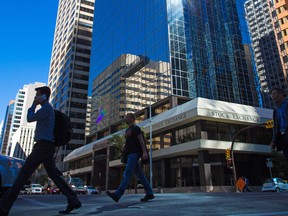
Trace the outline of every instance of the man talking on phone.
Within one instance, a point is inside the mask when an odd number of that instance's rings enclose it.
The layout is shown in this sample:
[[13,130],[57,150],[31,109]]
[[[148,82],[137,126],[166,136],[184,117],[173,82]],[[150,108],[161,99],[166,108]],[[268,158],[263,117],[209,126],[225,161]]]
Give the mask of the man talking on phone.
[[[0,203],[0,216],[8,215],[10,210],[20,191],[29,178],[39,165],[43,163],[44,166],[49,177],[58,187],[67,198],[68,202],[67,208],[59,213],[64,214],[69,214],[72,210],[82,207],[81,203],[78,199],[77,196],[67,184],[65,180],[61,176],[61,174],[55,164],[54,153],[55,153],[54,140],[54,131],[55,117],[54,110],[48,100],[50,96],[51,92],[49,87],[44,86],[35,89],[36,93],[32,106],[28,109],[27,118],[27,122],[37,122],[35,132],[35,136],[34,138],[35,144],[31,153],[27,158],[24,164],[12,186],[4,195]],[[36,111],[36,108],[39,104],[42,107]]]

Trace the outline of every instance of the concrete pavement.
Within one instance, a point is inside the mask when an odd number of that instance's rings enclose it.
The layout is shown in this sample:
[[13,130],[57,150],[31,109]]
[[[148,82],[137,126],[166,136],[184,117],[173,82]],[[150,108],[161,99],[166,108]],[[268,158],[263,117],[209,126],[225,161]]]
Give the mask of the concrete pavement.
[[[106,195],[78,195],[83,205],[80,209],[73,211],[70,215],[97,215],[105,216],[109,215],[126,216],[168,216],[213,215],[225,215],[236,216],[245,215],[249,216],[274,215],[288,215],[288,193],[272,193],[253,192],[249,193],[173,193],[155,194],[155,199],[148,202],[140,202],[140,198],[144,196],[143,194],[128,194],[123,196],[117,204]],[[66,198],[62,195],[20,195],[10,213],[11,216],[45,216],[58,215],[59,210],[65,209],[66,205]]]

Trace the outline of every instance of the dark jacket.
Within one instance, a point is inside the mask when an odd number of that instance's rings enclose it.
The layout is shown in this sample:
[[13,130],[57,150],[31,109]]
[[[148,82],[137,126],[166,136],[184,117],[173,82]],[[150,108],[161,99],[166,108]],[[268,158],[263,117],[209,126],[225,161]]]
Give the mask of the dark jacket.
[[[273,129],[273,133],[272,142],[274,142],[276,146],[277,150],[278,151],[282,151],[282,146],[279,141],[280,141],[279,138],[280,134],[279,131],[279,127],[277,115],[277,109],[274,109],[273,114],[273,122],[274,120],[273,126],[274,124]],[[288,107],[287,105],[286,111],[286,115],[288,118]],[[286,132],[285,135],[288,136],[288,128],[286,128]]]

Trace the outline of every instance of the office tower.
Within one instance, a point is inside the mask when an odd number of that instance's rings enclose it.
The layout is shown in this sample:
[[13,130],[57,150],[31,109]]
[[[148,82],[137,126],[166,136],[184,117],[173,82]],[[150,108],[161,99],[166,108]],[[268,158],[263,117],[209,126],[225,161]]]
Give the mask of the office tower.
[[32,151],[34,144],[34,138],[35,134],[36,122],[32,122],[34,123],[30,123],[21,125],[20,126],[13,135],[11,142],[11,146],[9,150],[9,156],[23,159],[25,160]]
[[6,155],[7,153],[8,139],[9,141],[9,135],[11,124],[13,113],[15,102],[16,101],[12,100],[9,102],[9,106],[8,104],[5,115],[3,129],[2,129],[1,146],[1,154]]
[[92,106],[94,110],[91,114],[91,131],[92,133],[109,126],[123,118],[127,112],[135,112],[144,108],[170,95],[171,95],[170,79],[169,63],[160,61],[156,62],[151,60],[144,56],[133,55],[129,54],[123,54],[118,58],[93,80],[93,85]]
[[274,104],[269,95],[269,93],[273,87],[281,87],[286,89],[285,84],[285,78],[283,72],[283,68],[281,62],[281,57],[279,54],[277,46],[277,40],[274,33],[274,30],[271,16],[270,15],[268,2],[265,0],[249,0],[245,2],[245,11],[250,34],[253,49],[255,64],[259,79],[261,92],[263,97],[263,106],[271,108]]
[[66,146],[60,148],[56,160],[57,164],[62,171],[66,169],[62,161],[65,155],[69,153],[72,150],[85,144],[85,129],[88,87],[90,55],[92,36],[93,15],[94,9],[94,0],[82,0],[78,1],[74,0],[60,0],[59,3],[51,58],[48,85],[52,91],[50,100],[54,108],[63,112],[70,116],[73,129],[73,136],[71,142]]
[[287,38],[288,33],[288,29],[287,25],[288,21],[288,13],[287,15],[288,9],[288,4],[287,0],[278,0],[276,1],[272,0],[268,0],[271,17],[272,17],[275,36],[277,38],[277,42],[279,53],[281,57],[281,63],[282,63],[285,86],[286,93],[288,93],[287,86],[287,81],[288,61],[288,36]]
[[88,96],[87,100],[87,104],[86,119],[86,123],[85,134],[87,137],[90,133],[90,129],[91,113],[91,96]]
[[[180,96],[195,98],[200,97],[255,106],[260,106],[259,97],[257,93],[255,78],[256,74],[252,69],[251,60],[246,56],[247,52],[244,41],[240,26],[244,21],[244,17],[238,16],[238,1],[230,0],[208,1],[204,0],[192,1],[171,0],[155,1],[150,0],[142,1],[138,0],[132,1],[108,1],[95,1],[95,7],[93,31],[93,41],[90,66],[90,84],[92,95],[92,115],[97,108],[93,106],[95,100],[106,100],[98,92],[98,88],[95,82],[103,71],[107,71],[121,55],[127,55],[128,59],[132,56],[142,56],[153,62],[165,62],[168,67],[164,72],[159,70],[154,72],[157,77],[162,73],[170,75],[170,94]],[[148,91],[148,87],[144,85],[139,88]],[[96,123],[91,120],[91,128]],[[107,81],[107,89],[111,83]],[[110,72],[123,73],[112,70]],[[105,79],[111,79],[111,78],[107,75]],[[113,113],[106,113],[107,116]],[[130,60],[126,60],[129,65]]]
[[[22,89],[19,89],[19,90],[16,96],[15,101],[12,117],[10,131],[9,130],[8,146],[6,154],[12,156],[14,155],[14,151],[16,142],[13,142],[13,138],[15,133],[18,131],[18,135],[20,136],[22,129],[20,129],[24,126],[27,126],[35,128],[36,124],[36,122],[30,123],[27,122],[27,113],[28,109],[32,104],[36,93],[35,88],[36,88],[47,85],[45,83],[35,82],[34,84],[30,84],[24,85]],[[34,140],[33,141],[34,131],[32,135],[30,131],[30,135],[31,134],[29,139],[27,139],[25,143],[18,143],[19,145],[23,147],[22,144],[26,146],[26,142],[29,142],[29,149],[33,146]],[[26,152],[26,155],[31,152],[30,150],[30,152]]]
[[0,133],[0,154],[2,154],[2,149],[3,141],[4,137],[3,139],[4,135],[5,129],[4,121],[5,119],[1,121],[0,128],[1,132]]

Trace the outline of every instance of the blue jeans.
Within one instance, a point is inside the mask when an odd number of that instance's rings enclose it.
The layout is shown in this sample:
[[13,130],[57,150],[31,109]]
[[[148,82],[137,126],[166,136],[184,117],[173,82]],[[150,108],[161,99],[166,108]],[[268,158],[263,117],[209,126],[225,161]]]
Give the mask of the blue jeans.
[[153,194],[152,188],[151,188],[149,183],[147,179],[143,173],[141,166],[139,165],[139,161],[140,157],[137,152],[132,154],[129,154],[127,158],[127,162],[124,173],[123,177],[124,177],[121,183],[115,192],[116,195],[120,198],[124,193],[130,181],[133,174],[134,174],[144,187],[145,191],[147,195]]

